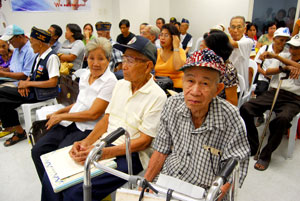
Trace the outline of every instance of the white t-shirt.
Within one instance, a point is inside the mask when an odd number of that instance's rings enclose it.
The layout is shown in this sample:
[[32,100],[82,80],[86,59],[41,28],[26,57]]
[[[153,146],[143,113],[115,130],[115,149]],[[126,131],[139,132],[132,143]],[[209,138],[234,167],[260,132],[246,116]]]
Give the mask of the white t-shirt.
[[[164,105],[167,98],[164,92],[154,81],[152,77],[146,84],[133,94],[132,95],[131,82],[124,80],[119,80],[116,85],[110,102],[106,110],[109,115],[109,122],[108,126],[107,131],[102,137],[103,138],[120,127],[122,127],[130,134],[131,140],[139,137],[141,132],[154,138],[155,138],[158,130],[160,119],[160,115]],[[138,152],[143,168],[147,168],[148,163],[152,152],[152,148],[147,148],[146,150]],[[115,145],[120,145],[125,143],[125,138],[126,137],[122,136],[113,143]]]
[[[79,93],[77,99],[75,103],[70,110],[69,113],[73,113],[85,111],[89,109],[93,104],[97,97],[98,98],[108,102],[110,101],[114,87],[117,82],[115,75],[110,70],[108,66],[103,75],[101,76],[90,85],[89,82],[89,78],[91,74],[89,69],[80,76],[79,87]],[[96,124],[102,117],[101,115],[97,120],[91,121],[79,122],[75,122],[77,128],[82,131],[89,130],[93,130]],[[73,122],[69,121],[62,121],[60,124],[64,126],[68,126]]]
[[72,69],[75,70],[77,70],[81,68],[82,67],[82,63],[84,58],[85,48],[84,43],[80,40],[76,40],[72,43],[71,43],[67,40],[65,41],[64,41],[61,47],[58,51],[58,53],[68,54],[72,54],[77,56],[77,58],[72,62],[71,63],[75,64],[74,65]]
[[237,40],[238,46],[238,48],[234,48],[234,49],[232,53],[229,58],[229,59],[237,70],[238,74],[242,75],[244,77],[246,85],[246,90],[248,90],[249,86],[249,62],[251,50],[254,43],[252,39],[246,38],[244,35],[238,42]]
[[[256,63],[261,64],[262,62],[263,61],[259,59],[259,56],[266,51],[273,53],[274,53],[273,46],[273,42],[272,44],[268,46],[266,45],[260,48],[254,60]],[[265,70],[266,71],[269,66],[273,63],[273,60],[277,60],[273,58],[271,59],[265,59],[265,60],[262,67],[264,71]],[[262,81],[269,82],[269,80],[265,78],[265,76],[260,73],[258,77],[258,80]],[[281,56],[288,53],[288,49],[286,48],[284,48],[282,52],[279,53],[279,56]]]
[[[296,79],[292,79],[288,78],[290,79],[284,79],[282,82],[280,89],[287,91],[288,91],[297,95],[300,96],[300,78]],[[270,87],[277,89],[278,88],[279,78],[284,77],[287,75],[284,73],[278,73],[280,74],[273,75],[271,80],[270,83]],[[277,60],[274,60],[271,65],[272,67],[277,68],[280,66],[284,67],[286,65]],[[282,58],[283,57],[290,59],[291,57],[289,53],[285,53],[287,54],[282,54]],[[300,63],[299,61],[298,63]]]
[[[192,47],[193,43],[193,38],[191,38],[188,43],[187,46],[188,47]],[[185,38],[187,34],[182,35],[181,33],[180,35],[181,45],[182,43]]]
[[[49,78],[49,79],[55,77],[59,77],[60,74],[59,73],[60,61],[57,55],[56,54],[52,54],[48,59],[46,66],[48,72]],[[35,64],[34,71],[37,67],[37,63],[38,65],[40,58],[45,59],[45,58],[52,50],[53,49],[49,48],[41,55],[40,55],[36,58],[36,62]]]

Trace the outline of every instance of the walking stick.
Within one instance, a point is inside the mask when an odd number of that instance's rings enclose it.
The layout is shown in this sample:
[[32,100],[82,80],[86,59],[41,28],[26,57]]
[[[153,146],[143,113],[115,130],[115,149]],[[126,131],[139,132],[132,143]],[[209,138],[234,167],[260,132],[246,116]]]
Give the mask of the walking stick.
[[258,158],[260,154],[260,150],[264,139],[266,135],[266,132],[268,128],[270,121],[273,110],[276,103],[277,98],[279,93],[282,82],[284,79],[288,79],[290,71],[282,71],[286,73],[286,75],[285,77],[281,77],[275,94],[271,108],[268,115],[267,121],[266,121],[264,129],[262,134],[260,138],[260,141],[258,149],[256,155],[254,156],[254,160],[258,160]]

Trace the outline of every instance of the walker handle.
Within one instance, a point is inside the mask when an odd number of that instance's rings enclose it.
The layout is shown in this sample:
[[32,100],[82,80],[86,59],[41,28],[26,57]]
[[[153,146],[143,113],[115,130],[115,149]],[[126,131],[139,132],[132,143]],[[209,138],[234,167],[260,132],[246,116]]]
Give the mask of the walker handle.
[[122,135],[125,133],[125,129],[124,129],[121,127],[118,128],[118,129],[112,132],[107,136],[103,139],[100,141],[104,141],[106,144],[110,144],[116,140]]
[[231,174],[238,163],[238,162],[237,158],[230,158],[218,174],[218,176],[223,177],[221,178],[225,181],[223,182],[226,183],[228,178]]

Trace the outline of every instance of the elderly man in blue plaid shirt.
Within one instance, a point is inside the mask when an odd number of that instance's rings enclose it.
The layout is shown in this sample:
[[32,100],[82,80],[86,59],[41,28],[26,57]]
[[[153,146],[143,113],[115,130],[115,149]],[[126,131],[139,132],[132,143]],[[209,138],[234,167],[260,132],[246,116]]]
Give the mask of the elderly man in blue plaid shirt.
[[[246,134],[246,130],[237,108],[225,100],[216,96],[222,90],[225,84],[219,83],[220,77],[225,71],[225,65],[221,57],[217,56],[212,50],[205,49],[196,52],[188,59],[186,63],[181,69],[184,73],[183,80],[183,93],[170,97],[167,101],[162,112],[159,131],[154,144],[154,152],[150,160],[148,168],[145,177],[148,181],[153,181],[160,172],[198,186],[207,189],[211,186],[213,180],[225,161],[232,157],[238,158],[240,163],[240,184],[242,184],[245,178],[247,173],[250,153],[250,149]],[[230,186],[227,183],[222,189],[223,193]]]

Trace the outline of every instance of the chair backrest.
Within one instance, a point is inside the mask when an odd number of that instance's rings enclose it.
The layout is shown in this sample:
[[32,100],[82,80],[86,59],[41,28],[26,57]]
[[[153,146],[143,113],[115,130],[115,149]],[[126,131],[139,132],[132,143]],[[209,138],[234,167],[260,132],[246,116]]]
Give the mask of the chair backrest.
[[253,60],[251,59],[249,59],[249,68],[252,68],[253,70],[253,74],[251,84],[249,87],[249,91],[252,90],[252,87],[257,73],[258,69],[257,63]]
[[242,75],[238,74],[239,84],[239,94],[238,105],[239,109],[243,103],[243,95],[245,94],[246,90],[245,80]]

